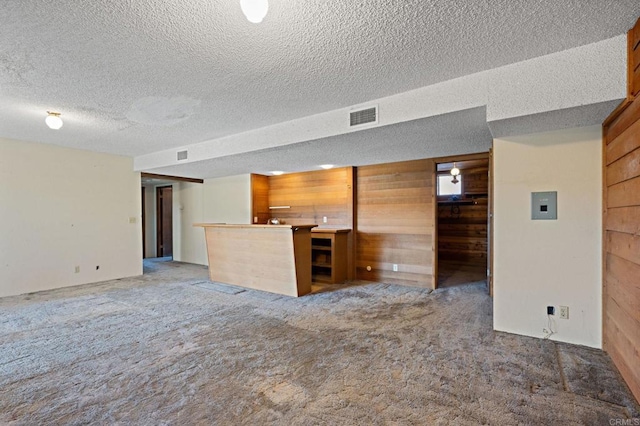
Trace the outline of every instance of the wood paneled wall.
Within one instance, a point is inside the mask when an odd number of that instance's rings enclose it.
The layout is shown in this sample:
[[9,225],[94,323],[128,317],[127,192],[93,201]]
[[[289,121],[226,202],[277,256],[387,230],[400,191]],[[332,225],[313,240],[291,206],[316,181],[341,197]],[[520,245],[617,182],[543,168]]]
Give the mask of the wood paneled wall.
[[[446,202],[440,202],[438,206],[438,258],[444,260],[451,260],[476,264],[487,265],[488,243],[488,198],[479,198],[488,196],[489,186],[488,172],[489,160],[473,160],[474,168],[462,169],[463,199],[473,199],[474,204],[457,204]],[[464,161],[459,164],[464,166]]]
[[[268,198],[270,206],[290,206],[289,209],[270,210],[270,217],[276,217],[282,220],[287,224],[297,225],[306,224],[316,224],[324,228],[345,228],[353,230],[348,234],[348,278],[353,279],[355,275],[355,233],[356,225],[354,211],[354,192],[355,180],[353,167],[335,168],[335,169],[286,174],[279,176],[269,176],[269,183]],[[323,222],[323,217],[327,217],[327,223]]]
[[488,216],[488,198],[474,200],[478,204],[468,205],[453,205],[449,203],[440,203],[438,207],[438,254],[440,260],[452,260],[476,264],[487,264],[488,242],[487,224]]
[[252,174],[251,177],[252,203],[252,223],[257,224],[266,224],[270,217],[269,204],[269,177],[264,175]]
[[605,127],[605,190],[604,241],[605,255],[604,292],[603,297],[604,347],[628,383],[636,398],[640,399],[640,203],[640,100],[636,100],[623,111],[621,115]]
[[[282,219],[288,224],[316,224],[328,228],[351,228],[353,224],[353,167],[352,167],[287,174],[269,177],[269,192],[268,197],[270,206],[291,206],[287,209],[271,210],[271,217]],[[323,217],[327,217],[327,224],[323,223]]]
[[[361,279],[389,283],[395,283],[430,288],[434,288],[434,237],[435,223],[434,162],[430,160],[413,161],[358,167],[357,194],[357,277]],[[398,272],[393,272],[393,264],[398,264]],[[371,271],[367,271],[367,266],[371,266]]]
[[[603,335],[604,349],[608,352],[635,396],[640,402],[640,99],[633,96],[631,84],[626,102],[609,117],[603,125],[604,145],[604,242]],[[629,33],[629,40],[640,33],[640,20]],[[629,65],[635,63],[630,58]]]

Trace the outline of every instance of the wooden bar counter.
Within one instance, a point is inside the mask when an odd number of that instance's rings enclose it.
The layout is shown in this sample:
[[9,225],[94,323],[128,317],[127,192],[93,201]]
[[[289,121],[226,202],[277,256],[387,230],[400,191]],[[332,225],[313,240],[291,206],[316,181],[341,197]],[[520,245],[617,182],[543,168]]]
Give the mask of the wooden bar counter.
[[193,224],[204,228],[207,247],[210,279],[213,281],[296,297],[311,293],[311,229],[318,225],[240,225],[205,223]]

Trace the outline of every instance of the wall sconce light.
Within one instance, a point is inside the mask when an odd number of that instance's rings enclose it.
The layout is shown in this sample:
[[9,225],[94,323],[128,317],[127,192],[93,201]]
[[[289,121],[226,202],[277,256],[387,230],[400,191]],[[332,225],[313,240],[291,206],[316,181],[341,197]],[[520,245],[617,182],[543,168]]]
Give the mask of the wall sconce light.
[[242,10],[248,21],[256,24],[262,22],[268,11],[268,0],[240,0],[240,5]]
[[45,118],[45,122],[50,129],[54,129],[55,130],[59,129],[63,126],[63,122],[61,118],[60,117],[61,113],[55,112],[47,111],[47,117]]

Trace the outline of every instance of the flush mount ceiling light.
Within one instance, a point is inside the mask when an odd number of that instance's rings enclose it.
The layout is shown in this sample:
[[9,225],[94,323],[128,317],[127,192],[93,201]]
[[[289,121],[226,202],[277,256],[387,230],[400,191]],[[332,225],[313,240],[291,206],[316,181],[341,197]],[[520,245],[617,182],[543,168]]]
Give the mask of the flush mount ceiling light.
[[450,171],[450,174],[453,176],[452,183],[456,184],[460,181],[456,178],[460,175],[460,171],[459,168],[456,167],[456,163],[454,161],[454,165],[453,167]]
[[45,122],[50,129],[54,129],[55,130],[59,129],[63,126],[63,122],[61,118],[60,117],[61,113],[55,112],[47,111],[47,117],[45,118]]
[[319,166],[322,167],[320,168],[327,170],[331,169],[335,166],[332,164],[324,164]]
[[271,174],[277,176],[281,175],[285,172],[281,171],[272,171]]
[[268,11],[268,0],[240,0],[241,8],[248,21],[254,23],[258,23],[262,22]]

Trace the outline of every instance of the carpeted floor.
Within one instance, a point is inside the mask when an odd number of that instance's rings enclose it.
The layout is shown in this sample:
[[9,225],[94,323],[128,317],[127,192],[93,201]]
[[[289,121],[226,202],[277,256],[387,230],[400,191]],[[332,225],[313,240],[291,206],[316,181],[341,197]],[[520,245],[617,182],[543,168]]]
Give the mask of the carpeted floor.
[[467,261],[460,261],[445,259],[439,259],[438,264],[438,288],[445,288],[479,281],[486,280],[487,276],[487,265],[482,263]]
[[216,425],[360,425],[479,425],[624,424],[611,422],[640,418],[638,407],[606,354],[598,350],[491,331],[491,301],[482,282],[433,292],[399,286],[361,283],[296,299],[209,283],[206,268],[173,262],[148,262],[142,277],[0,299],[0,424],[31,425],[55,424]]

